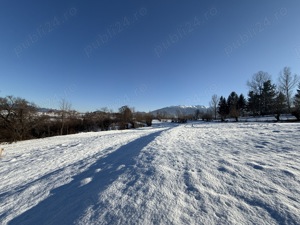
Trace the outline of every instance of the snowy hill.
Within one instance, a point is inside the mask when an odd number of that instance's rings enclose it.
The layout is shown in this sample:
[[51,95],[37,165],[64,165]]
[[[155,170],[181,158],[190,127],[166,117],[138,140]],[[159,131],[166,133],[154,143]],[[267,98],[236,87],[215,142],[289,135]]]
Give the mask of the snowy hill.
[[175,224],[279,224],[300,224],[300,166],[299,137],[300,124],[248,123],[190,123],[183,125],[165,124],[156,122],[153,127],[133,130],[86,133],[19,142],[4,146],[4,154],[0,160],[0,224],[18,225],[49,224],[57,225],[68,224],[150,224]]
[[152,111],[152,115],[156,116],[158,114],[169,115],[173,117],[175,117],[179,115],[177,114],[184,115],[194,115],[196,111],[196,110],[200,110],[200,112],[206,112],[208,108],[204,106],[197,105],[195,106],[173,106],[167,107]]

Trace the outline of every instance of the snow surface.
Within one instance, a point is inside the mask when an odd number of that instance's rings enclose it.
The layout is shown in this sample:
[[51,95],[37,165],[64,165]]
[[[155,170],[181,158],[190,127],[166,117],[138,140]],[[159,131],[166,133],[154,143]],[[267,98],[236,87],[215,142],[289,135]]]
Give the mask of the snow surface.
[[154,128],[133,130],[86,133],[20,142],[2,146],[5,150],[0,162],[0,224],[20,225],[49,224],[199,224],[300,224],[300,124],[285,123],[200,123],[177,125],[155,123]]

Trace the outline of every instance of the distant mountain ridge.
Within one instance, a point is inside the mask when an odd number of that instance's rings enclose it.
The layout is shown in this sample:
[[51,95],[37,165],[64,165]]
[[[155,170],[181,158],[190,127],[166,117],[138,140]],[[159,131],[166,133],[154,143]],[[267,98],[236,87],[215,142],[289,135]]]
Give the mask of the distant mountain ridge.
[[[209,108],[205,106],[201,105],[179,105],[177,106],[170,106],[155,110],[150,112],[153,116],[157,116],[157,114],[165,115],[167,116],[176,117],[179,115],[194,115],[197,109],[201,113],[206,113]],[[59,112],[60,111],[56,109],[42,108],[38,108],[38,112],[42,114],[51,114],[51,115]]]
[[173,116],[175,117],[179,115],[194,115],[196,111],[197,110],[198,110],[202,113],[204,113],[206,112],[208,108],[204,106],[200,105],[188,106],[182,105],[178,105],[180,106],[172,106],[166,107],[159,109],[155,110],[151,112],[150,113],[155,116],[158,114]]

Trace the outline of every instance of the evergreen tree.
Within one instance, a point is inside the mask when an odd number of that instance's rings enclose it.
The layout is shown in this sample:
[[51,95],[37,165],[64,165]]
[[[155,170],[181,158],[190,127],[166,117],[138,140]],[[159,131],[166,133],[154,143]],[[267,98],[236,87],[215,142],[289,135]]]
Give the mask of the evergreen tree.
[[248,96],[247,106],[246,107],[248,112],[252,113],[253,116],[256,116],[260,114],[260,98],[259,94],[254,93],[253,91],[249,91]]
[[261,114],[264,115],[272,114],[274,112],[274,108],[276,93],[276,87],[275,85],[271,83],[271,80],[267,80],[267,81],[263,83],[263,87],[261,97]]
[[244,111],[246,107],[246,105],[247,103],[245,98],[243,94],[240,94],[239,98],[238,99],[238,108],[240,112],[240,113],[243,117],[244,114]]
[[238,105],[238,101],[239,97],[238,96],[235,92],[231,92],[231,93],[228,97],[227,102],[229,113],[230,116],[234,118],[235,118],[236,121],[238,121],[239,113]]
[[286,109],[287,108],[286,99],[285,95],[281,92],[279,92],[276,97],[275,100],[274,110],[276,115],[275,116],[278,122],[280,120],[280,116]]
[[263,71],[259,71],[253,75],[251,80],[247,81],[247,85],[248,85],[250,91],[251,91],[255,94],[261,95],[262,93],[263,86],[264,82],[265,82],[271,79],[271,77],[268,73]]
[[229,113],[229,108],[225,97],[221,96],[220,99],[218,106],[218,113],[221,117],[221,121],[224,121]]
[[294,103],[295,107],[293,111],[292,110],[292,115],[293,115],[298,119],[296,120],[300,120],[300,82],[298,86],[297,92],[294,98]]
[[294,104],[296,109],[300,110],[300,84],[299,82],[297,92],[294,99]]

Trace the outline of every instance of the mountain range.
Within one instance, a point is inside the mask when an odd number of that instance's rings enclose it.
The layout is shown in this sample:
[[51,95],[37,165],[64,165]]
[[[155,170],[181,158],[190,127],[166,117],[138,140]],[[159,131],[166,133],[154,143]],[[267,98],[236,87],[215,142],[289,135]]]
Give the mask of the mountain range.
[[202,113],[205,113],[208,109],[207,107],[200,105],[188,106],[180,105],[178,106],[172,106],[166,107],[152,111],[151,114],[155,116],[158,114],[165,115],[173,116],[175,117],[179,115],[194,115],[196,111],[197,110],[198,110]]
[[[201,113],[206,113],[209,108],[206,107],[201,105],[195,105],[187,106],[183,105],[179,105],[177,106],[172,106],[166,107],[152,111],[150,113],[155,116],[159,114],[162,115],[174,117],[176,117],[179,115],[194,115],[197,109]],[[57,112],[60,110],[44,108],[40,108],[39,107],[38,112],[43,113],[52,113]]]

